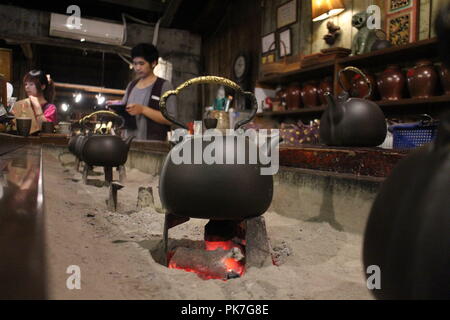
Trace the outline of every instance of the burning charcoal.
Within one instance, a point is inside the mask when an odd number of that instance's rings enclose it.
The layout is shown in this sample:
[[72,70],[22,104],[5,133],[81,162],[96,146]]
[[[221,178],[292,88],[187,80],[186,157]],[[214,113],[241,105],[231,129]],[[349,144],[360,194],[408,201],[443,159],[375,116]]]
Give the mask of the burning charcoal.
[[169,268],[174,268],[196,273],[203,279],[220,279],[224,280],[239,277],[244,273],[244,264],[231,257],[235,254],[230,250],[224,250],[220,248],[213,251],[209,251],[201,249],[196,249],[179,247],[175,249],[175,251],[169,261]]

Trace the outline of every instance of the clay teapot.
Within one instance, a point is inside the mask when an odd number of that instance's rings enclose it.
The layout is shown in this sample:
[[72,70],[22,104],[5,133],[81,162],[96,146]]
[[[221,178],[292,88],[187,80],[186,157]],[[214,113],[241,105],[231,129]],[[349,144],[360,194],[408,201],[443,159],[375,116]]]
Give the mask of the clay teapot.
[[381,289],[371,291],[379,299],[450,299],[450,198],[448,194],[450,187],[450,113],[442,117],[435,141],[415,151],[397,165],[382,186],[371,209],[364,236],[363,259],[365,270],[370,266],[378,266],[381,271]]
[[362,71],[354,67],[347,67],[339,72],[338,76],[340,86],[345,90],[341,80],[341,76],[343,72],[352,71],[358,73],[365,80],[369,87],[367,96],[363,98],[351,98],[348,92],[345,91],[335,99],[330,93],[326,94],[328,102],[328,106],[321,118],[320,125],[320,141],[326,145],[333,146],[360,147],[373,147],[382,144],[385,139],[387,132],[387,128],[384,114],[380,108],[375,102],[366,99],[371,93],[372,89],[370,82]]
[[[209,76],[204,76],[187,81],[174,90],[168,91],[161,97],[160,104],[161,111],[165,118],[182,128],[187,129],[186,125],[169,115],[166,108],[166,101],[170,95],[178,95],[180,91],[194,84],[220,84],[226,86],[247,97],[252,103],[252,108],[248,117],[237,122],[234,127],[235,133],[230,137],[231,133],[215,136],[205,134],[199,135],[190,135],[184,134],[174,138],[178,143],[171,149],[164,162],[160,176],[159,187],[161,201],[167,212],[176,216],[216,220],[240,220],[264,214],[271,204],[273,193],[273,173],[262,174],[265,165],[259,159],[252,163],[249,159],[251,149],[267,156],[278,154],[269,152],[279,144],[279,137],[273,137],[268,143],[260,144],[247,135],[250,131],[237,130],[242,126],[248,123],[255,117],[257,110],[257,101],[252,92],[245,92],[235,83],[225,78]],[[207,154],[211,154],[213,148],[216,159],[212,163],[204,160]],[[240,138],[246,141],[244,149],[236,148],[236,141]],[[244,164],[238,161],[243,158]]]
[[407,75],[407,79],[409,91],[412,98],[428,98],[434,95],[436,90],[438,79],[437,73],[434,68],[432,61],[424,59],[417,62],[414,68],[408,70]]

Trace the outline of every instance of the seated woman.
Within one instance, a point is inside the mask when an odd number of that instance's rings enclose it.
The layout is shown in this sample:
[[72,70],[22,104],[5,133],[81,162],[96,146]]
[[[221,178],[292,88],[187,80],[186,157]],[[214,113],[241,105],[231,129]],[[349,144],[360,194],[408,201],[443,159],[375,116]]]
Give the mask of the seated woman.
[[53,81],[49,78],[51,77],[40,70],[32,70],[26,74],[23,80],[26,93],[30,101],[37,123],[41,127],[42,122],[51,122],[56,123],[57,119],[57,111],[56,107],[53,103],[52,104],[55,92]]

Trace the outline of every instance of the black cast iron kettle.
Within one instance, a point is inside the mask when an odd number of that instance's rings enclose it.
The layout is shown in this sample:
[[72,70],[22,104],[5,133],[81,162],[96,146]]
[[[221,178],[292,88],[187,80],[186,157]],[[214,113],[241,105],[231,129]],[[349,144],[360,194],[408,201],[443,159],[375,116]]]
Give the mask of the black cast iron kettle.
[[378,299],[450,299],[450,113],[441,122],[437,138],[433,143],[423,147],[400,162],[383,185],[372,207],[365,232],[363,257],[365,269],[376,264],[381,270],[381,289],[372,291]]
[[348,67],[338,72],[340,86],[344,89],[341,77],[343,72],[352,71],[358,73],[366,82],[369,88],[368,94],[363,98],[358,98],[350,97],[349,93],[345,91],[339,95],[336,100],[329,92],[326,96],[328,103],[328,107],[322,115],[320,125],[320,139],[322,143],[330,146],[355,147],[373,147],[381,145],[386,137],[387,131],[387,127],[384,114],[377,104],[367,99],[370,95],[372,90],[372,86],[366,75],[360,69],[353,67]]
[[[273,175],[262,175],[261,170],[263,166],[259,160],[253,164],[249,161],[250,150],[259,150],[257,145],[251,138],[244,136],[246,147],[241,155],[245,155],[245,164],[238,164],[238,152],[235,148],[235,139],[229,134],[230,139],[220,140],[224,142],[216,150],[216,158],[221,161],[209,164],[202,160],[200,164],[195,164],[194,150],[189,156],[190,162],[175,163],[172,156],[178,153],[186,147],[193,151],[192,146],[198,145],[202,152],[207,152],[212,145],[214,138],[203,135],[184,136],[184,139],[173,147],[165,160],[160,177],[160,198],[167,213],[183,217],[217,220],[240,220],[259,216],[265,213],[271,203],[273,194]],[[176,95],[182,90],[194,84],[219,84],[227,86],[250,98],[252,102],[252,109],[248,118],[242,120],[235,125],[235,131],[247,123],[255,116],[257,109],[256,97],[251,92],[244,92],[236,83],[224,78],[208,76],[193,79],[186,82],[175,90],[167,92],[161,97],[160,106],[162,113],[167,119],[183,128],[187,126],[168,115],[165,104],[168,97],[172,95]],[[279,141],[279,136],[272,141],[272,151]],[[268,149],[263,147],[263,152]]]
[[[92,166],[117,167],[124,165],[126,163],[130,146],[134,137],[132,136],[124,140],[119,136],[111,134],[94,133],[83,138],[79,138],[75,146],[76,152],[83,161]],[[120,118],[123,126],[124,122],[123,118],[122,118],[113,112],[107,111],[97,111],[80,120],[82,122],[91,117],[98,114],[108,114]]]

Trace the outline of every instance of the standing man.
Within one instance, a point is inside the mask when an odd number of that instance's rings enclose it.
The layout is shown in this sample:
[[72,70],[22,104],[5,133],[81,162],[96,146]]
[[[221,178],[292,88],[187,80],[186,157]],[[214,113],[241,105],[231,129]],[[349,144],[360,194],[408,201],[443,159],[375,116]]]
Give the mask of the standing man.
[[[159,54],[156,47],[149,44],[142,43],[135,46],[131,52],[134,71],[137,73],[137,79],[130,82],[127,87],[125,95],[122,100],[121,103],[126,105],[126,110],[131,116],[135,116],[136,122],[136,129],[128,128],[125,132],[126,137],[131,136],[135,136],[137,140],[158,140],[165,141],[167,138],[167,133],[170,129],[171,122],[166,119],[162,114],[159,107],[160,96],[167,91],[173,89],[172,84],[168,81],[158,77],[153,73],[154,69],[158,63]],[[172,96],[167,101],[167,111],[171,116],[176,118],[177,114],[176,103],[176,97]],[[115,101],[108,101],[107,104],[113,104]]]

